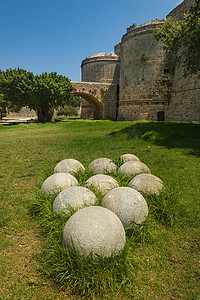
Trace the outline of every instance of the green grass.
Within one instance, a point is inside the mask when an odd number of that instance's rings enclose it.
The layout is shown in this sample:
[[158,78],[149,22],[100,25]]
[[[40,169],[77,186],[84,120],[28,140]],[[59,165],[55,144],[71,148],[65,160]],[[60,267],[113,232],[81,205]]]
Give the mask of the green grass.
[[[1,278],[0,287],[1,299],[81,299],[85,298],[98,299],[198,299],[200,293],[199,288],[199,259],[198,255],[199,247],[198,241],[199,237],[200,174],[199,170],[200,160],[200,124],[157,122],[122,122],[100,121],[75,121],[66,123],[21,125],[6,127],[0,126],[0,150],[1,164],[0,173],[1,237],[0,244],[2,254],[0,258],[1,268]],[[133,231],[127,231],[127,243],[125,251],[116,258],[95,261],[80,257],[75,253],[61,247],[61,236],[63,225],[67,220],[68,216],[56,217],[52,212],[51,206],[53,199],[48,197],[44,197],[37,193],[46,177],[51,175],[57,162],[65,158],[74,158],[80,161],[87,169],[90,162],[94,159],[101,157],[109,157],[119,164],[119,156],[125,153],[132,153],[138,156],[150,169],[152,173],[163,180],[167,190],[159,199],[153,196],[146,197],[150,212],[148,220],[144,226]],[[82,186],[89,175],[87,172],[79,175],[79,180]],[[126,179],[122,180],[116,177],[120,185],[126,185]]]
[[55,121],[56,119],[56,122],[62,121],[75,120],[81,119],[80,118],[80,116],[56,116]]

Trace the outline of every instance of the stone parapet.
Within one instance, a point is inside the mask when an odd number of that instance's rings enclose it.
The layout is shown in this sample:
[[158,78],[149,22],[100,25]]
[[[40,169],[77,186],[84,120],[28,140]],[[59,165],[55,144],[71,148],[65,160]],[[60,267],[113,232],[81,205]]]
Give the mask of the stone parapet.
[[154,29],[158,27],[160,25],[164,24],[164,19],[157,19],[143,24],[137,27],[136,24],[134,24],[128,28],[126,34],[123,36],[121,41],[122,43],[130,38],[134,37],[135,36],[143,34],[147,34],[152,33]]
[[109,54],[109,55],[104,52],[100,53],[98,53],[95,55],[88,57],[85,58],[82,62],[81,66],[84,66],[86,64],[96,62],[108,62],[119,61],[119,56],[117,54],[113,53]]

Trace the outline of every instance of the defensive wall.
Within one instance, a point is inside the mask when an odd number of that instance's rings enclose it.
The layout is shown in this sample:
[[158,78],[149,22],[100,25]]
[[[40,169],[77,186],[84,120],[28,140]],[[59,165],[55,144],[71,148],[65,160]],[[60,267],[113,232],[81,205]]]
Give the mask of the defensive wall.
[[179,20],[184,18],[184,14],[188,12],[189,8],[195,3],[195,0],[186,0],[184,1],[172,10],[167,16],[167,18],[172,17],[174,21],[175,20]]
[[157,41],[152,35],[154,28],[164,23],[164,20],[154,20],[137,27],[136,24],[127,29],[126,33],[122,38],[120,45],[120,89],[118,120],[142,120],[146,119],[151,120],[157,120],[163,111],[165,111],[168,103],[168,91],[170,83],[170,79],[163,62],[164,56],[163,44]]
[[[200,122],[200,73],[196,74],[189,74],[187,77],[183,76],[184,71],[183,64],[180,64],[176,66],[172,80],[172,85],[170,91],[170,101],[168,106],[166,110],[166,120],[173,121]],[[195,0],[185,0],[172,11],[167,17],[172,17],[175,21],[183,18],[184,13],[187,13],[189,9],[195,2]]]
[[[99,53],[85,59],[82,63],[82,81],[94,83],[94,82],[115,84],[115,86],[108,88],[109,92],[108,101],[105,97],[101,117],[102,118],[109,118],[113,119],[117,114],[117,120],[158,120],[181,121],[200,121],[200,74],[194,75],[183,76],[183,67],[180,65],[176,67],[174,74],[170,73],[164,62],[165,58],[164,46],[162,42],[155,39],[152,34],[154,29],[165,21],[158,19],[138,26],[134,24],[128,28],[121,40],[121,42],[114,47],[114,52],[109,55],[105,53]],[[194,3],[194,0],[185,0],[172,11],[168,16],[176,20],[182,18],[184,13],[188,11],[190,5]],[[94,106],[95,100],[89,101],[91,105],[86,104],[88,99],[82,94],[86,100],[83,102],[82,117],[91,115]],[[111,95],[113,89],[117,99]],[[95,117],[100,116],[94,113]],[[98,97],[100,96],[98,91]]]

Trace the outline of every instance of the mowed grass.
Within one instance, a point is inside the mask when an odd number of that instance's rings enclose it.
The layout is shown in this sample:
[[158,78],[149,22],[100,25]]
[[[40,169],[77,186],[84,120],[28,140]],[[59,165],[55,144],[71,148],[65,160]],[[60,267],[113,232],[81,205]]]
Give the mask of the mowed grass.
[[[199,235],[200,191],[200,124],[159,122],[122,122],[100,121],[73,121],[68,123],[19,125],[10,127],[0,127],[0,153],[1,159],[0,178],[1,190],[0,201],[1,209],[0,213],[1,237],[0,243],[1,251],[0,263],[1,267],[1,278],[0,285],[1,299],[80,299],[84,298],[99,299],[198,299],[200,294],[199,283]],[[56,252],[55,245],[48,245],[48,240],[53,243],[45,224],[41,225],[40,218],[35,218],[30,214],[37,192],[45,179],[53,173],[53,169],[58,162],[65,158],[73,158],[79,160],[87,168],[92,160],[101,157],[108,157],[117,162],[120,156],[125,153],[131,153],[137,155],[150,169],[153,174],[161,178],[168,190],[172,191],[173,198],[178,200],[177,206],[172,206],[175,210],[172,222],[162,222],[158,217],[156,221],[154,216],[148,220],[141,232],[137,232],[128,238],[128,244],[123,255],[110,261],[103,261],[97,264],[71,255],[72,269],[67,265],[61,247],[57,246],[57,253],[61,259],[55,258]],[[65,277],[61,278],[61,269],[63,263],[63,274],[68,271],[69,278]],[[63,225],[54,219],[57,229]],[[45,258],[48,263],[44,264]],[[51,215],[49,221],[53,220]],[[73,268],[77,264],[77,269]]]

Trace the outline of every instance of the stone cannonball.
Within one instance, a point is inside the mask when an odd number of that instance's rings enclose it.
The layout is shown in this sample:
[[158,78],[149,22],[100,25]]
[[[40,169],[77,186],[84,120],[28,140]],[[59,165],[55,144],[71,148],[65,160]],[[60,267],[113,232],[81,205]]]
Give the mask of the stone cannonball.
[[109,173],[114,172],[117,170],[117,167],[111,159],[105,158],[98,158],[91,162],[89,166],[89,171],[93,174],[105,174]]
[[130,177],[133,177],[139,174],[144,173],[151,173],[148,167],[143,163],[139,161],[129,161],[125,163],[118,169],[119,174],[122,175],[126,175]]
[[88,189],[84,187],[78,186],[74,186],[68,188],[64,190],[60,193],[58,195],[55,199],[53,205],[53,210],[56,214],[63,213],[70,213],[70,209],[75,209],[82,208],[86,206],[94,205],[96,203],[97,199],[94,193]]
[[42,193],[49,195],[49,194],[53,194],[60,191],[65,189],[69,187],[78,185],[78,182],[75,177],[68,173],[58,173],[50,176],[46,179],[42,185],[41,190]]
[[111,211],[105,208],[98,206],[91,206],[79,210],[74,214],[70,218],[65,225],[63,232],[63,242],[64,246],[75,249],[80,255],[87,256],[92,255],[96,259],[98,255],[102,257],[109,257],[118,254],[124,248],[126,240],[125,233],[123,226],[119,218]]
[[138,191],[141,192],[148,194],[154,194],[158,195],[163,191],[164,187],[163,183],[161,179],[151,174],[139,174],[132,179],[128,185],[129,187],[133,188]]
[[134,227],[142,225],[146,219],[148,215],[148,207],[146,202],[143,196],[137,191],[131,188],[127,187],[119,187],[112,190],[105,195],[102,201],[102,206],[114,212],[120,219],[124,227]]
[[64,159],[57,164],[54,169],[54,173],[71,173],[72,175],[80,170],[85,171],[85,169],[83,165],[78,161],[74,159]]
[[139,158],[136,156],[132,154],[124,154],[120,156],[121,161],[124,163],[130,161],[139,161]]
[[86,181],[85,186],[89,188],[92,187],[96,189],[98,191],[103,195],[107,194],[106,193],[114,188],[118,187],[118,184],[116,180],[110,176],[109,175],[99,174],[98,174],[93,176]]

